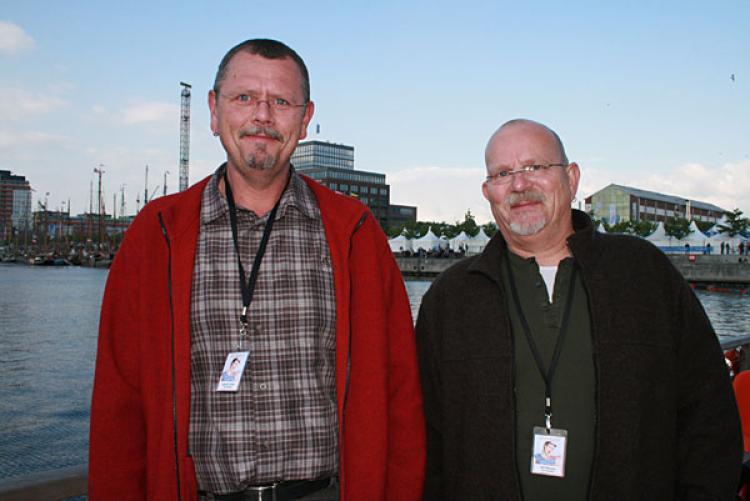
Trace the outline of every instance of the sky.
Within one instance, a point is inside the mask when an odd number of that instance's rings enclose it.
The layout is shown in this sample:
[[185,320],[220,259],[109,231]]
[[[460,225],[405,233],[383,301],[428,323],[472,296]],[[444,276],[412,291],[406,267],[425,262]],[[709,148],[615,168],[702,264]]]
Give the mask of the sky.
[[655,191],[750,212],[750,0],[692,1],[502,1],[332,2],[197,2],[5,1],[0,13],[0,169],[26,176],[35,192],[35,202],[47,198],[49,209],[64,208],[70,199],[71,214],[88,211],[94,168],[101,168],[107,211],[111,213],[114,194],[125,188],[126,213],[133,214],[144,195],[145,167],[149,165],[149,193],[162,194],[166,172],[168,194],[178,189],[180,81],[192,84],[190,164],[190,184],[210,174],[226,158],[219,142],[210,134],[207,98],[219,61],[228,49],[247,38],[276,38],[293,47],[308,64],[315,110],[309,137],[355,146],[355,169],[385,173],[391,188],[391,203],[417,205],[419,220],[462,221],[468,209],[481,224],[492,220],[480,188],[485,175],[483,150],[492,132],[505,121],[521,117],[537,120],[556,130],[583,174],[577,196],[579,201],[612,183]]

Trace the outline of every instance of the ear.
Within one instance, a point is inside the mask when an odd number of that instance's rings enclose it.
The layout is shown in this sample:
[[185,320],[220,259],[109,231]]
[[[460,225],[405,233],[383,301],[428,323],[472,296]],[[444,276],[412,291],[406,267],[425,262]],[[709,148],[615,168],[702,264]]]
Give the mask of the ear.
[[489,190],[487,181],[484,181],[482,184],[482,192],[484,197],[488,202],[490,201],[489,194]]
[[210,111],[210,126],[213,133],[215,134],[219,132],[217,113],[217,99],[218,97],[215,91],[213,89],[208,92],[208,103]]
[[309,101],[306,105],[304,113],[302,119],[302,128],[299,139],[302,140],[307,136],[307,128],[313,116],[314,112],[314,101]]
[[578,165],[574,161],[568,165],[567,171],[569,186],[571,194],[571,200],[576,196],[579,184],[580,178],[580,170]]

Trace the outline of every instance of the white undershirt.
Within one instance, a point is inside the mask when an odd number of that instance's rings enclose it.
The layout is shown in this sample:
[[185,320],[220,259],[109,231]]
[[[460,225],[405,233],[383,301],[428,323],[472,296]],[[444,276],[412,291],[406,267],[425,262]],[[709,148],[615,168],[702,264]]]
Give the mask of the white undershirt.
[[553,296],[555,280],[558,266],[539,266],[539,270],[542,277],[545,283],[550,303],[554,302],[553,301]]

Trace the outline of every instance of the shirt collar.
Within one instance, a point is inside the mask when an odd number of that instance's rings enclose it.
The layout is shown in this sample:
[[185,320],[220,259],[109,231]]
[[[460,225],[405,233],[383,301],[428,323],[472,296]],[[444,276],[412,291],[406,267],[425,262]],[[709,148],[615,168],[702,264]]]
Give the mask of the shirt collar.
[[[291,165],[291,177],[287,186],[282,195],[277,213],[276,220],[285,217],[288,211],[293,209],[310,219],[317,219],[321,216],[311,189]],[[228,212],[229,208],[226,198],[219,190],[219,180],[223,177],[226,164],[222,164],[213,174],[205,189],[201,211],[201,224],[205,225],[224,220],[228,221]],[[249,210],[240,209],[241,213],[248,214],[253,220],[263,220]]]

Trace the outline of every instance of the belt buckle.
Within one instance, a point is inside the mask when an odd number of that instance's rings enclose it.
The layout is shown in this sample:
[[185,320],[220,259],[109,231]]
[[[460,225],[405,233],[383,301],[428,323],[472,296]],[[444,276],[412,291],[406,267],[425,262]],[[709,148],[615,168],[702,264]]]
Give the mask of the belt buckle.
[[252,492],[253,499],[249,501],[263,501],[263,496],[266,491],[271,490],[272,496],[272,501],[277,501],[276,488],[280,483],[276,482],[270,485],[262,486],[250,486],[246,489]]

